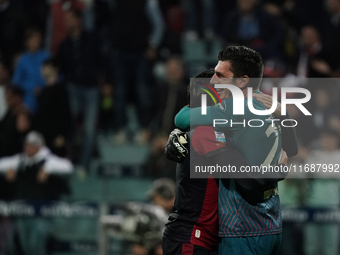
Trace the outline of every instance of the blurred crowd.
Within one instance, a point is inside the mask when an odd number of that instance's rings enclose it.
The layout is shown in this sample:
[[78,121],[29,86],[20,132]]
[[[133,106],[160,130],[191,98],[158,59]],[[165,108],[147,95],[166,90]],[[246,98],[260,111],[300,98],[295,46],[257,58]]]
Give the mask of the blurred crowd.
[[[46,144],[54,154],[71,158],[79,171],[87,172],[94,149],[98,131],[113,131],[112,144],[120,145],[130,142],[138,144],[152,144],[154,154],[161,150],[165,142],[165,137],[174,126],[173,118],[180,108],[186,104],[186,85],[191,75],[187,69],[194,64],[184,57],[183,42],[220,42],[221,46],[241,44],[259,51],[263,57],[265,65],[264,76],[271,79],[263,84],[262,90],[270,95],[272,86],[285,83],[274,78],[282,78],[294,85],[308,87],[313,93],[312,106],[317,113],[308,125],[310,129],[320,130],[330,127],[340,132],[340,122],[336,106],[338,98],[337,87],[315,81],[301,82],[302,78],[321,78],[338,77],[340,73],[340,54],[337,48],[340,43],[340,0],[263,1],[255,0],[214,1],[200,0],[133,1],[83,0],[54,0],[44,1],[0,0],[0,119],[0,157],[12,155],[20,151],[23,137],[32,129],[42,133],[46,140]],[[127,110],[130,105],[135,105],[138,128],[130,131]],[[308,147],[313,142],[309,134],[315,135],[314,130],[301,134],[302,145]],[[154,174],[160,169],[153,169],[162,164],[154,164],[150,172]],[[207,61],[206,68],[215,66]],[[299,125],[300,129],[306,129],[305,125]],[[298,83],[293,80],[297,78],[301,78]]]
[[[54,155],[72,160],[79,174],[86,176],[95,151],[98,134],[114,134],[108,138],[115,147],[129,143],[151,146],[149,158],[145,163],[146,174],[154,178],[165,177],[175,178],[174,163],[167,161],[163,153],[169,132],[174,128],[174,116],[186,103],[186,87],[190,78],[197,74],[188,72],[196,63],[187,58],[183,43],[195,45],[198,41],[208,49],[212,42],[219,42],[222,48],[228,45],[245,45],[260,52],[265,62],[262,91],[271,95],[272,86],[301,86],[311,90],[312,98],[307,107],[313,113],[312,117],[304,116],[295,106],[289,106],[288,110],[292,118],[298,121],[297,129],[300,146],[299,155],[293,159],[295,163],[315,162],[316,158],[323,162],[339,162],[340,113],[339,102],[340,90],[338,78],[340,74],[340,0],[161,0],[0,0],[0,158],[12,156],[21,153],[29,132],[33,130],[40,132],[46,146]],[[295,199],[283,199],[283,203],[298,205],[336,207],[340,205],[339,182],[330,176],[328,180],[288,180],[282,189],[297,189]],[[338,226],[330,230],[326,227],[322,230],[308,230],[305,236],[309,254],[336,254],[333,246],[328,243],[331,238],[339,240]],[[132,104],[136,112],[137,128],[130,130],[128,110]],[[310,246],[318,237],[317,231],[323,231],[331,237],[324,235],[324,243],[317,247]],[[216,61],[203,63],[204,68],[214,67],[217,62],[217,55]],[[12,180],[14,172],[5,174],[4,183]],[[324,204],[329,193],[335,196],[330,204]],[[301,254],[296,249],[283,254]],[[331,253],[323,253],[322,248],[327,246]]]

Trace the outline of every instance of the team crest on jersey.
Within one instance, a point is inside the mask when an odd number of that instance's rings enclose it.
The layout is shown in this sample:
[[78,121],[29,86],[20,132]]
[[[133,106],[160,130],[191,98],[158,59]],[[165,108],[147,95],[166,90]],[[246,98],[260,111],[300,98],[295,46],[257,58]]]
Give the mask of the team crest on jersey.
[[[222,104],[220,103],[217,104],[218,106],[221,110],[225,111],[226,108],[224,104],[226,102],[222,101]],[[222,105],[223,104],[223,105]]]
[[215,131],[215,133],[216,141],[221,142],[226,142],[225,136],[223,132],[219,132]]
[[200,230],[196,230],[195,232],[195,236],[196,238],[200,238],[201,232]]

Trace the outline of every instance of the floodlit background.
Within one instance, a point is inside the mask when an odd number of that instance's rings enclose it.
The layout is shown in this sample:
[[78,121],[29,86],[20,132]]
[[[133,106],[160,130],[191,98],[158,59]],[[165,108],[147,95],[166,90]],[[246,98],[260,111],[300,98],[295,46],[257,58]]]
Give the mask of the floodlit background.
[[[339,140],[340,130],[339,88],[337,80],[308,80],[303,78],[335,78],[340,76],[340,0],[159,0],[0,0],[0,160],[23,152],[20,157],[13,157],[0,167],[0,254],[106,254],[161,255],[161,230],[173,203],[174,191],[175,165],[164,157],[164,149],[169,132],[174,128],[174,116],[186,103],[186,87],[190,77],[216,65],[218,52],[228,45],[245,45],[260,52],[265,62],[264,76],[268,78],[261,89],[270,95],[272,86],[303,86],[311,91],[312,99],[308,107],[314,116],[306,119],[294,106],[288,109],[292,117],[300,122],[297,128],[300,145],[299,155],[292,160],[298,164],[313,163],[319,158],[335,164],[340,162]],[[339,179],[303,179],[288,179],[279,185],[284,219],[284,230],[281,254],[339,254]],[[34,168],[33,175],[27,176],[17,169]],[[277,84],[273,78],[284,78],[282,84]],[[44,137],[45,145],[41,136],[31,130],[39,131]],[[54,155],[49,156],[47,146]]]

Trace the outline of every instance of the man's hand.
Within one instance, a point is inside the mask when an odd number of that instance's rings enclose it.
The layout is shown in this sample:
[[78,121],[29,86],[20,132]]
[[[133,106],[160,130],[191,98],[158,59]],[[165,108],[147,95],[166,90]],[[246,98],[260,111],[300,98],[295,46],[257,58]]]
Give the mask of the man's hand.
[[188,140],[186,132],[184,132],[178,129],[175,129],[170,133],[168,141],[165,148],[165,154],[168,160],[174,161],[178,163],[179,163],[183,162],[187,155],[188,154],[188,150],[185,145],[188,144]]
[[46,173],[42,168],[38,173],[37,177],[37,181],[40,183],[45,183],[48,179],[48,175],[49,177],[48,173]]
[[[258,101],[264,105],[267,109],[270,109],[272,105],[272,96],[265,94],[261,92],[259,94],[255,93],[253,93],[253,97]],[[274,112],[274,115],[277,117],[281,117],[281,103],[277,102],[277,107]]]
[[5,176],[6,180],[9,182],[14,182],[16,179],[16,171],[13,169],[8,169],[10,170],[6,171]]

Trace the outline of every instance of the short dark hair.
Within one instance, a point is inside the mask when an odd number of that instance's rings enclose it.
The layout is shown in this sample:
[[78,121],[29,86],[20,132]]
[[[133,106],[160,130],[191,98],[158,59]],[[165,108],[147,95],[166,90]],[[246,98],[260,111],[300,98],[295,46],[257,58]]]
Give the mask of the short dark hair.
[[151,189],[148,193],[149,197],[152,199],[157,195],[161,196],[164,200],[168,201],[174,198],[175,196],[175,184],[173,180],[168,178],[159,178],[154,181]]
[[[207,69],[195,77],[196,79],[192,82],[189,83],[187,91],[187,99],[190,106],[190,108],[200,107],[201,103],[201,94],[206,93],[199,88],[203,86],[200,82],[199,84],[200,78],[203,84],[208,78],[211,79],[215,73],[214,69]],[[214,104],[210,97],[208,97],[207,105],[212,105]]]
[[25,96],[25,93],[23,89],[18,86],[14,85],[9,85],[6,89],[6,91],[11,93],[16,96],[18,96],[22,98]]
[[230,71],[234,73],[234,78],[239,78],[245,75],[247,75],[249,78],[255,78],[253,83],[251,79],[248,85],[254,89],[258,89],[263,75],[263,62],[262,58],[260,54],[254,50],[244,46],[229,46],[219,52],[218,59],[220,61],[230,61],[231,65]]

